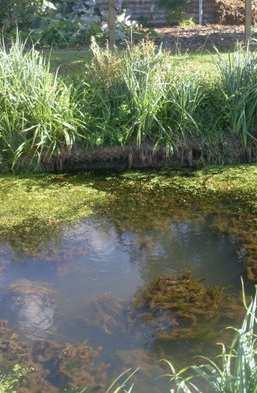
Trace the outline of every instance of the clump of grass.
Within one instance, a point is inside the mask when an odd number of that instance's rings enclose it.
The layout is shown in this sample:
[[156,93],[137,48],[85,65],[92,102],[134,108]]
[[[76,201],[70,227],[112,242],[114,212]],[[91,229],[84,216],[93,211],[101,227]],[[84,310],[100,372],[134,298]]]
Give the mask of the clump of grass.
[[48,161],[54,157],[58,162],[61,167],[61,162],[71,150],[77,136],[79,123],[76,114],[76,104],[72,95],[72,88],[60,81],[57,74],[51,74],[49,67],[49,62],[43,58],[41,54],[33,48],[26,50],[26,43],[21,43],[18,36],[8,49],[2,41],[0,48],[0,142],[2,157],[2,161],[5,160],[13,166],[20,163],[25,156],[27,168],[32,163],[34,167]]
[[120,145],[122,141],[122,132],[123,126],[126,121],[126,109],[122,105],[126,97],[126,92],[124,89],[124,84],[122,79],[123,67],[122,60],[120,53],[109,50],[109,48],[100,48],[95,41],[92,41],[91,48],[91,60],[85,66],[84,80],[79,81],[78,91],[79,90],[81,112],[83,112],[88,131],[85,136],[85,140],[86,147],[94,148],[100,146]]
[[129,100],[129,104],[132,114],[132,120],[126,136],[125,142],[136,142],[137,146],[141,146],[141,144],[147,142],[153,144],[158,144],[158,141],[162,139],[162,135],[166,133],[165,127],[162,116],[162,112],[167,96],[168,86],[171,70],[171,65],[168,57],[162,49],[157,50],[153,43],[142,43],[132,49],[128,48],[124,54],[124,80],[127,88]]
[[257,118],[257,58],[256,53],[252,52],[248,49],[246,50],[239,47],[238,50],[226,56],[220,56],[217,65],[219,73],[218,91],[223,97],[223,107],[220,108],[227,122],[228,131],[241,139],[245,147],[250,143],[256,140],[257,134],[256,130]]
[[189,145],[194,142],[195,139],[201,137],[203,131],[201,127],[200,109],[202,103],[205,98],[205,92],[201,81],[198,75],[179,75],[176,73],[169,87],[167,105],[167,117],[166,122],[168,131],[166,134],[165,143],[175,149],[179,146],[184,145]]
[[167,55],[161,49],[157,50],[153,43],[142,43],[136,46],[128,47],[122,51],[112,51],[108,49],[101,49],[94,41],[91,47],[93,57],[91,63],[86,66],[85,81],[83,87],[84,112],[86,112],[90,131],[87,139],[90,145],[121,145],[130,144],[139,146],[147,142],[153,144],[160,139],[160,135],[164,132],[161,116],[161,109],[165,101],[170,68],[170,62]]
[[[87,61],[83,74],[80,79],[69,84],[50,71],[49,61],[33,48],[27,50],[26,43],[20,42],[19,37],[7,49],[3,42],[0,49],[0,169],[8,168],[43,169],[63,169],[86,160],[88,149],[96,150],[100,147],[109,149],[108,159],[118,164],[121,156],[128,167],[141,161],[145,165],[153,163],[154,154],[162,162],[173,155],[174,162],[190,165],[206,163],[230,163],[255,160],[257,156],[257,56],[247,50],[240,49],[226,57],[221,55],[217,65],[219,72],[212,78],[206,78],[204,74],[185,72],[180,73],[172,64],[172,56],[150,42],[145,42],[119,50],[102,49],[93,41],[91,48],[91,57]],[[118,147],[112,152],[111,147]],[[133,161],[133,155],[138,158]]]

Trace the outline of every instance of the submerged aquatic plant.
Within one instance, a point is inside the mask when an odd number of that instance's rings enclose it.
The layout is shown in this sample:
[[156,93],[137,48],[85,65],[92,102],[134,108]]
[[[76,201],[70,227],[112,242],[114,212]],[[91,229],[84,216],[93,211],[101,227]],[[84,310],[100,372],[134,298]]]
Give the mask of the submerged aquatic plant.
[[[171,362],[167,360],[163,360],[168,366],[170,371],[167,375],[171,384],[170,393],[206,393],[206,391],[216,393],[257,393],[257,353],[255,329],[256,328],[257,294],[257,289],[256,294],[247,309],[242,325],[240,329],[233,328],[235,335],[234,339],[228,348],[223,344],[221,344],[222,350],[216,361],[205,358],[206,363],[185,368],[177,372]],[[129,384],[129,378],[125,380],[125,384],[119,380],[123,378],[123,374],[114,381],[107,393],[124,392],[131,392],[135,384]],[[130,371],[129,377],[133,377],[136,373]],[[204,390],[197,385],[204,383]]]
[[[150,322],[154,332],[155,336],[161,339],[176,340],[180,338],[190,338],[209,333],[210,325],[207,332],[204,325],[207,320],[214,321],[222,315],[232,317],[233,312],[231,312],[232,304],[227,298],[222,288],[214,287],[207,287],[199,280],[194,279],[190,273],[178,275],[162,276],[152,282],[136,294],[133,303],[135,316],[143,319],[146,323]],[[236,309],[240,312],[240,308]]]

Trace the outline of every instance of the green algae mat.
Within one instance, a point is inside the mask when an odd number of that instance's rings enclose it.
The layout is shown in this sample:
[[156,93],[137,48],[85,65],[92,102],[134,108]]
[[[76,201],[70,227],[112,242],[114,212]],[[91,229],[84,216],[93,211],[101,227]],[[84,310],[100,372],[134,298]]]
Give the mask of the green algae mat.
[[43,233],[50,235],[64,226],[75,222],[90,215],[100,213],[113,218],[120,226],[132,225],[138,230],[143,230],[145,226],[153,225],[162,218],[163,226],[168,213],[179,215],[218,214],[219,218],[217,224],[220,230],[235,234],[242,243],[246,251],[248,277],[253,281],[257,275],[257,247],[256,243],[257,229],[257,165],[241,165],[231,167],[213,167],[197,171],[128,172],[115,175],[104,175],[80,174],[71,176],[66,174],[60,175],[50,175],[22,176],[5,175],[0,178],[0,234],[2,239],[14,239],[26,237],[29,232],[36,243],[31,242],[31,246],[36,246],[41,240]]

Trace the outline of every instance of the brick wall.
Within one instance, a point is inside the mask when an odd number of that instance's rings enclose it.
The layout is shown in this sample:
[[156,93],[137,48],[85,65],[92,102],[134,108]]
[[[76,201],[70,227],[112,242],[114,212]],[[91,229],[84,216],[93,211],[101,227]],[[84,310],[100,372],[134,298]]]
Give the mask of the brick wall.
[[[167,19],[166,21],[167,11],[165,8],[161,7],[158,0],[122,0],[122,8],[126,8],[133,19],[143,23],[146,22],[151,25],[156,26],[162,26],[167,25]],[[203,0],[204,9],[203,12],[203,23],[213,23],[217,22],[214,0]],[[187,11],[188,16],[195,18],[196,21],[198,21],[199,9],[199,0],[192,0],[190,5]],[[96,0],[98,7],[105,10],[107,9],[107,0]]]

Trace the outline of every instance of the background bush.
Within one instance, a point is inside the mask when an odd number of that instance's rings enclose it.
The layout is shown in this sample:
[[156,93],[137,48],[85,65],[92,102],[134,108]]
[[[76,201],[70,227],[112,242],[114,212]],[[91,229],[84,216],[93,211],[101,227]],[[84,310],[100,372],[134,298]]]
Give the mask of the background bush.
[[[243,0],[215,0],[216,6],[217,15],[218,15],[220,23],[225,24],[232,25],[236,25],[243,24],[245,20],[245,1]],[[257,1],[253,0],[252,3],[252,10],[253,22],[256,23],[257,21]]]

